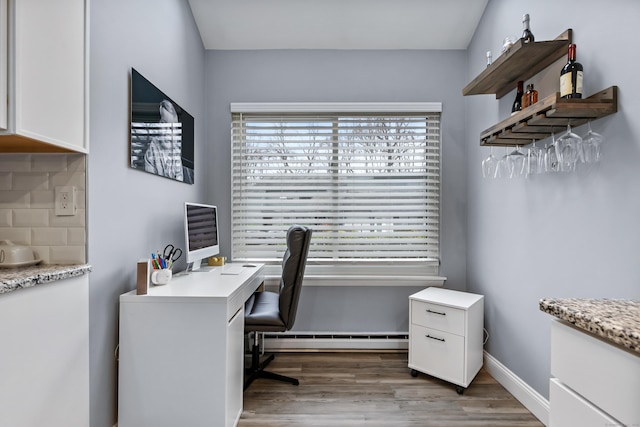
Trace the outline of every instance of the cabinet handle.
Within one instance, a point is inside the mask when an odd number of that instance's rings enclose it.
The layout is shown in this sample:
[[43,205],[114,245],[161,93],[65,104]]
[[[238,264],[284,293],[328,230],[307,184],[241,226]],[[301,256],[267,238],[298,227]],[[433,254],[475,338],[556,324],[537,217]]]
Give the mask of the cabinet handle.
[[428,335],[427,335],[424,337],[436,340],[443,342],[445,342],[445,339],[443,338],[439,338]]
[[442,312],[433,311],[429,309],[427,309],[426,312],[434,314],[446,316],[446,313]]

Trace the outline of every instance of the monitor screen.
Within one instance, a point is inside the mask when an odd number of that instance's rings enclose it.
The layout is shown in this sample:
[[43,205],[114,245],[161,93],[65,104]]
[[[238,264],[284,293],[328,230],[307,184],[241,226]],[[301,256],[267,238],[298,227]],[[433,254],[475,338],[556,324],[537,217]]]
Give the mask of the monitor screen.
[[187,263],[193,263],[192,270],[200,269],[201,261],[219,254],[218,221],[217,206],[196,203],[185,202],[185,230]]

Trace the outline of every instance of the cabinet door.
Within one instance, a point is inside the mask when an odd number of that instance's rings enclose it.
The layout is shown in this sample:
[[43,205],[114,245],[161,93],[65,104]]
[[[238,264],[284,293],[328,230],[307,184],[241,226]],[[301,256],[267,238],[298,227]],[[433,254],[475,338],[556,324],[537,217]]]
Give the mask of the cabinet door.
[[8,97],[8,81],[7,77],[8,57],[8,42],[7,38],[9,21],[8,20],[7,0],[0,0],[0,130],[6,130],[8,126],[8,113],[7,109]]
[[15,133],[77,151],[85,151],[85,128],[86,124],[85,105],[85,0],[61,0],[51,1],[15,0],[11,3],[14,9],[15,29],[14,51],[15,99],[13,103],[15,110]]
[[225,411],[226,415],[225,426],[234,426],[241,415],[243,398],[244,354],[244,308],[241,308],[229,322],[227,334],[226,389],[226,398]]
[[0,295],[0,340],[3,352],[0,356],[0,426],[44,426],[85,427],[89,425],[89,317],[88,302],[89,276],[83,275],[47,284],[40,285]]

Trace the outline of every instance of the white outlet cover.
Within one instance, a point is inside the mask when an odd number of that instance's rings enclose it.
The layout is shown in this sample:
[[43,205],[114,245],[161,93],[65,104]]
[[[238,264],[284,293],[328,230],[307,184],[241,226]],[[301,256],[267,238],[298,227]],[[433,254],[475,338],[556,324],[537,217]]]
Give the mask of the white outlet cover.
[[76,195],[75,197],[76,190],[75,186],[56,186],[55,189],[55,199],[54,203],[55,207],[55,216],[72,216],[76,214]]

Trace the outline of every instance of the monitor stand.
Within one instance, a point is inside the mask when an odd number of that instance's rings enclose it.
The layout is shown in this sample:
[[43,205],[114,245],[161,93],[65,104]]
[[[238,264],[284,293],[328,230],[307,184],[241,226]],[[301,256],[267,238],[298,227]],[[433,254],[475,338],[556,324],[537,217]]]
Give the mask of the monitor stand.
[[[207,262],[206,264],[207,259],[199,259],[201,260],[197,260],[192,263],[191,272],[197,273],[200,272],[210,272],[216,269],[218,267],[212,266],[208,266]],[[204,261],[205,263],[202,262]]]

